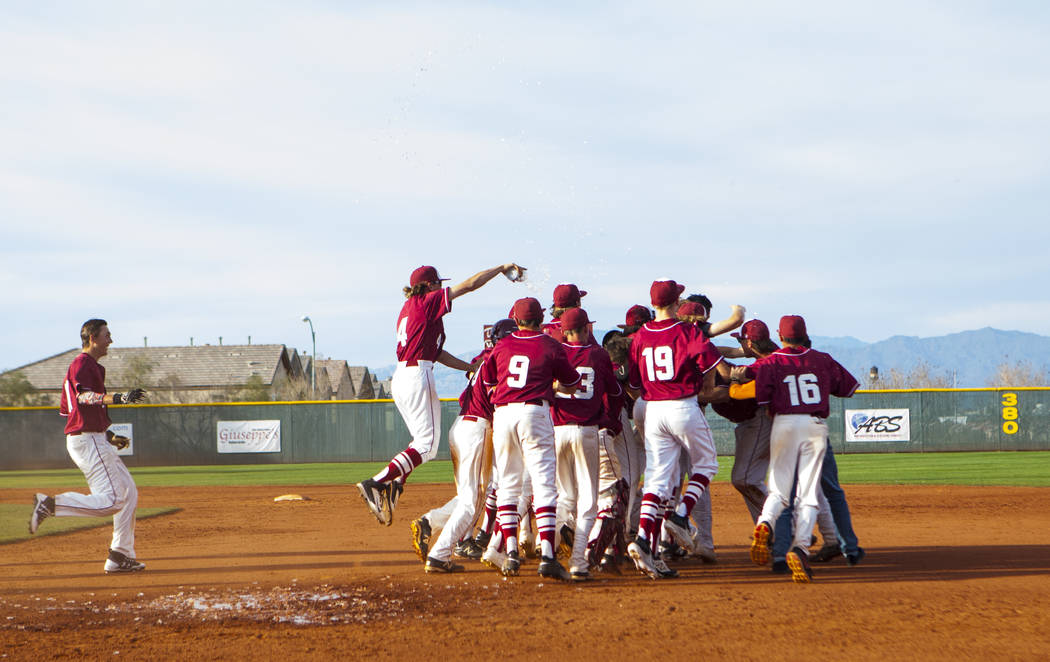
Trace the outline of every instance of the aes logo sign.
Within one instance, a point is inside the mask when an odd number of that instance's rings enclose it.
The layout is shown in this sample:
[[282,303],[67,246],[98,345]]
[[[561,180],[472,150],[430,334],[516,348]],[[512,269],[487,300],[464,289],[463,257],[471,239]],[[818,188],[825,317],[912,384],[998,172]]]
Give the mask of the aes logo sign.
[[910,442],[910,409],[900,409],[853,410],[846,409],[845,414],[845,437],[847,442],[898,441]]

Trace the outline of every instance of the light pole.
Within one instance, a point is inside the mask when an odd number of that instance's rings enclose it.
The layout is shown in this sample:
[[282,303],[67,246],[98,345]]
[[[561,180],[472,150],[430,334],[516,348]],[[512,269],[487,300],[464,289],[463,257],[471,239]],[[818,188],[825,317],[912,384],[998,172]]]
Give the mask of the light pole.
[[311,380],[311,390],[312,398],[316,399],[316,336],[311,318],[307,315],[304,315],[301,321],[309,324],[312,340]]
[[874,390],[877,385],[879,377],[879,371],[877,366],[872,366],[870,369],[869,376],[871,384],[871,388]]

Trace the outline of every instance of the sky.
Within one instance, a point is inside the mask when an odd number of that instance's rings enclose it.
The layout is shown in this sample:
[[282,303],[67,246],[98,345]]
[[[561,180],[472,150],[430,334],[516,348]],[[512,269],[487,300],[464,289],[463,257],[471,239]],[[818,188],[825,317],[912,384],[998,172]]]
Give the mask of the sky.
[[447,349],[458,354],[480,347],[482,325],[503,317],[516,297],[535,296],[549,306],[554,285],[572,281],[588,292],[583,304],[602,330],[622,322],[628,306],[647,302],[650,282],[670,277],[713,299],[713,319],[727,317],[732,303],[773,324],[783,314],[805,315],[811,334],[875,341],[896,335],[935,336],[988,326],[1050,335],[1050,157],[1050,5],[1039,2],[830,2],[488,3],[451,1],[440,3],[242,2],[2,3],[0,11],[0,305],[6,320],[0,369],[13,368],[79,346],[79,326],[92,316],[108,319],[117,346],[206,344],[277,343],[311,351],[310,315],[318,354],[378,368],[394,362],[394,325],[411,270],[428,263],[455,282],[510,260],[529,267],[525,284],[499,279],[457,300],[446,320]]

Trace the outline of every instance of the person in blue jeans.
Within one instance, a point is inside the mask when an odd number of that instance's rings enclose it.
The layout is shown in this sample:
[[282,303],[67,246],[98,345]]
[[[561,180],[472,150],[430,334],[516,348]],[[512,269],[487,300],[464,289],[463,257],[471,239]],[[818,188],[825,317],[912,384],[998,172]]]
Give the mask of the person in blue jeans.
[[[837,466],[831,445],[829,440],[821,469],[821,489],[828,502],[838,535],[838,540],[834,542],[825,541],[824,546],[810,559],[815,562],[827,562],[841,555],[845,556],[848,565],[855,566],[866,556],[853,529],[848,504],[843,490],[839,484]],[[793,537],[793,506],[788,506],[775,523],[773,542],[773,573],[786,574],[789,570],[785,559]]]

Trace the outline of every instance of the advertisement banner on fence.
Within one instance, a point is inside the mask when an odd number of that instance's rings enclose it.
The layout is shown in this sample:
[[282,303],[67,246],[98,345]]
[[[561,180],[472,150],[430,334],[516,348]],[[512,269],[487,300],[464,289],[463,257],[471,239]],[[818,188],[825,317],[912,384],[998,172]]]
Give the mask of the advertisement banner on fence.
[[910,442],[910,409],[886,409],[854,410],[846,409],[845,414],[845,441],[850,442]]
[[257,420],[255,421],[217,421],[217,449],[219,453],[268,453],[281,451],[281,420]]
[[129,438],[129,443],[126,448],[117,450],[118,456],[129,456],[133,455],[134,442],[133,433],[133,423],[113,423],[108,429],[115,435],[123,436]]

